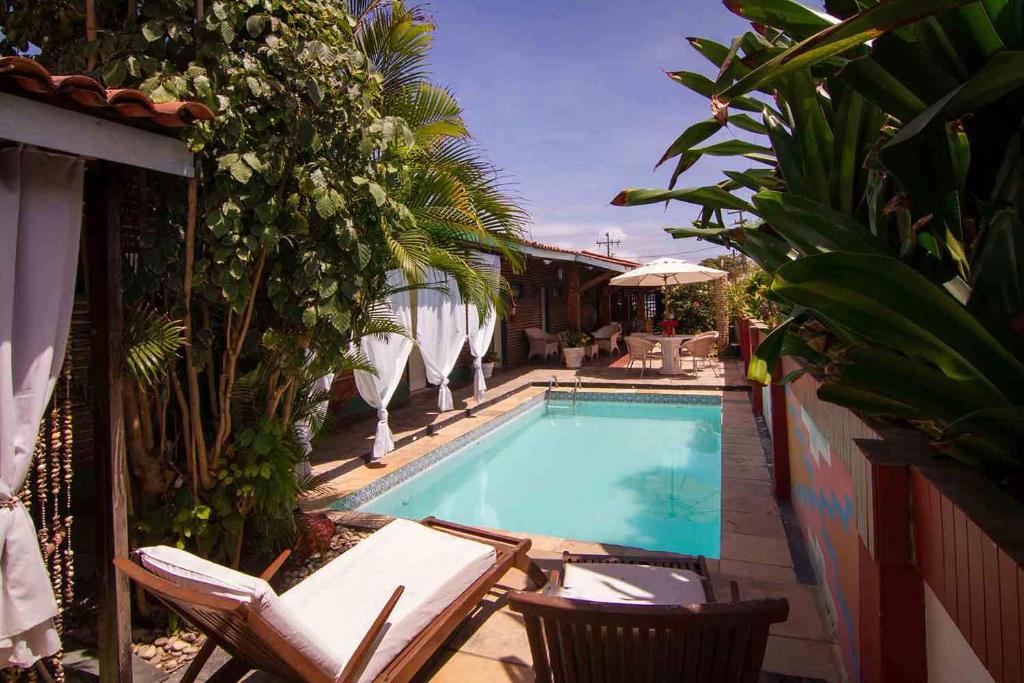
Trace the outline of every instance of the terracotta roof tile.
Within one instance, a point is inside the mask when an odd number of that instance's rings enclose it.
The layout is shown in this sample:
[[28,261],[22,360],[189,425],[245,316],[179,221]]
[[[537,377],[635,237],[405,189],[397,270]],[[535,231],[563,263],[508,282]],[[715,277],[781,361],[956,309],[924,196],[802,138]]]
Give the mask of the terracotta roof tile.
[[24,57],[0,57],[0,90],[39,99],[55,105],[78,110],[90,114],[118,120],[125,123],[148,125],[166,129],[186,127],[197,121],[207,121],[215,118],[213,113],[205,104],[190,101],[154,102],[143,92],[133,89],[108,89],[93,78],[83,75],[52,75],[40,62]]

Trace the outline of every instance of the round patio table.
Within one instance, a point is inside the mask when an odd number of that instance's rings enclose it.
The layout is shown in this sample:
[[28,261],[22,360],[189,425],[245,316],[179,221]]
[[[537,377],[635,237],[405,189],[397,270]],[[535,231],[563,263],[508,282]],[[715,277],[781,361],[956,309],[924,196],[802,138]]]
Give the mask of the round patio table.
[[677,375],[685,373],[679,361],[679,348],[681,344],[693,338],[693,335],[674,335],[672,336],[661,336],[653,337],[651,341],[656,340],[660,343],[662,356],[662,366],[659,372],[664,375]]

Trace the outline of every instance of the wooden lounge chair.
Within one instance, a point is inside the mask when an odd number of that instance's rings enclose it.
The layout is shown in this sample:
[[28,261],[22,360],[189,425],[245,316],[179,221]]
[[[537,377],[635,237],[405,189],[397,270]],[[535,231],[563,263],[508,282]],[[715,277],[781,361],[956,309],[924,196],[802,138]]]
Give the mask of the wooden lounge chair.
[[[754,683],[758,680],[771,624],[787,620],[789,603],[783,598],[740,602],[735,581],[731,585],[734,603],[715,603],[703,558],[684,556],[643,557],[565,556],[560,577],[553,576],[551,594],[532,594],[518,591],[510,593],[510,608],[524,616],[537,683],[602,681],[608,683],[635,681]],[[583,563],[603,568],[592,588],[600,596],[613,595],[606,602],[567,596],[574,593],[563,590],[564,576]],[[649,594],[616,586],[615,565],[654,572],[668,570],[668,574]],[[691,573],[705,583],[706,602],[672,603],[658,591],[701,597],[698,585],[678,587]]]
[[235,682],[251,670],[261,670],[290,681],[317,683],[360,681],[409,681],[511,567],[524,571],[538,588],[547,581],[543,573],[527,556],[531,541],[429,518],[417,523],[398,518],[278,597],[266,583],[289,555],[283,552],[257,580],[171,548],[142,549],[129,558],[115,558],[116,567],[209,637],[181,681],[193,682],[216,645],[227,651],[233,658],[207,680],[215,683]]

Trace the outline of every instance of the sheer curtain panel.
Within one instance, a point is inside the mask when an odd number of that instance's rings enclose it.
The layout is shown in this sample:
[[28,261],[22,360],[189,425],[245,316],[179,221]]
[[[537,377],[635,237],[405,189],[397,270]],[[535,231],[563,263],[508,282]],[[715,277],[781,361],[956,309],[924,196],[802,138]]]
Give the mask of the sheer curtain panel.
[[18,148],[0,150],[0,668],[11,666],[28,667],[39,658],[52,655],[61,647],[53,622],[57,608],[32,519],[19,497],[30,467],[41,421],[63,363],[73,303],[82,209],[83,162],[77,158]]

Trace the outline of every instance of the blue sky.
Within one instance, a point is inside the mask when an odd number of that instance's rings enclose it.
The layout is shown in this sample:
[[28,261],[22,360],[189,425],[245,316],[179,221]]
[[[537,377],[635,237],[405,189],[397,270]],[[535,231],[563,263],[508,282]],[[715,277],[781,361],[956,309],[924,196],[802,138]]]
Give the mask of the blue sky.
[[[689,46],[686,36],[708,37],[726,44],[748,26],[716,0],[586,0],[497,2],[493,0],[435,0],[427,6],[437,25],[432,64],[434,79],[452,89],[464,107],[470,131],[495,164],[514,182],[533,219],[532,238],[560,246],[596,250],[599,237],[608,231],[623,241],[615,252],[621,256],[675,255],[695,261],[722,251],[704,242],[671,239],[661,228],[672,225],[686,225],[698,214],[695,207],[675,201],[666,211],[663,205],[627,208],[609,206],[612,196],[625,187],[665,187],[672,163],[654,172],[653,165],[684,127],[710,115],[707,100],[666,78],[665,70],[690,70],[712,75],[712,65]],[[680,187],[710,184],[721,180],[721,168],[740,168],[735,160],[704,158],[680,180]]]

